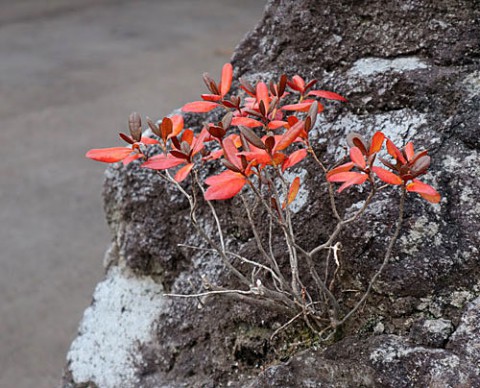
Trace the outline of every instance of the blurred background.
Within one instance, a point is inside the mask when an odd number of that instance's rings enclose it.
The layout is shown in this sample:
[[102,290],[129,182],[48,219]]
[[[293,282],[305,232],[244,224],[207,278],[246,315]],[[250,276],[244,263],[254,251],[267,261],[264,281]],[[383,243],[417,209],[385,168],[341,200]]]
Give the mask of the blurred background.
[[59,384],[69,344],[73,340],[84,309],[89,305],[95,285],[103,276],[102,259],[111,237],[104,219],[101,196],[104,165],[83,158],[87,149],[122,145],[116,133],[127,131],[127,117],[132,110],[157,120],[187,102],[195,100],[204,90],[201,74],[207,70],[218,80],[222,64],[229,60],[235,46],[261,17],[265,1],[253,0],[81,0],[0,0],[0,340],[0,387],[31,388],[55,387]]

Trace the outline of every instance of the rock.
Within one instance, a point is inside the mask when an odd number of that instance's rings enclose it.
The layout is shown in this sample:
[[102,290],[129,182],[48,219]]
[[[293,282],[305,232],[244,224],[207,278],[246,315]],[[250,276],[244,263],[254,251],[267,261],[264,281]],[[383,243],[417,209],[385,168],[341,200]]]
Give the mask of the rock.
[[421,319],[413,325],[410,332],[410,338],[416,343],[421,345],[439,348],[444,347],[454,328],[451,321],[444,319]]
[[[479,282],[480,208],[477,201],[480,190],[480,5],[469,0],[414,0],[391,2],[372,0],[367,2],[302,0],[294,1],[270,0],[261,21],[237,48],[233,58],[236,75],[253,80],[276,77],[282,73],[320,79],[318,89],[334,90],[350,99],[348,106],[330,102],[313,129],[314,147],[332,162],[344,156],[345,135],[353,130],[369,136],[379,129],[398,144],[413,140],[417,148],[428,148],[433,162],[425,181],[437,187],[443,198],[439,205],[431,205],[413,194],[406,203],[406,218],[392,257],[364,306],[331,343],[316,343],[299,323],[272,340],[269,335],[287,321],[281,312],[218,296],[200,300],[163,297],[162,291],[184,294],[202,292],[202,276],[212,283],[239,287],[218,258],[209,252],[179,248],[178,244],[206,246],[191,230],[188,205],[181,195],[148,170],[138,169],[138,163],[108,168],[105,186],[105,210],[114,237],[105,280],[97,288],[92,305],[86,312],[77,338],[68,353],[64,387],[78,387],[93,383],[101,387],[134,387],[224,386],[281,387],[479,387],[480,346],[478,342],[480,322]],[[337,289],[347,306],[354,304],[379,266],[396,220],[398,207],[394,188],[379,193],[362,219],[342,234],[342,254]],[[302,174],[303,190],[293,221],[300,233],[297,242],[309,250],[325,239],[334,227],[326,192],[314,164],[306,160],[292,172]],[[238,200],[218,204],[219,217],[229,236],[227,246],[247,256],[256,254],[255,244]],[[351,214],[365,197],[361,189],[351,189],[349,195],[337,196],[342,213]],[[199,220],[208,231],[216,228],[204,203],[199,206]],[[203,121],[218,120],[218,112],[208,118],[186,115],[188,126],[198,129]]]

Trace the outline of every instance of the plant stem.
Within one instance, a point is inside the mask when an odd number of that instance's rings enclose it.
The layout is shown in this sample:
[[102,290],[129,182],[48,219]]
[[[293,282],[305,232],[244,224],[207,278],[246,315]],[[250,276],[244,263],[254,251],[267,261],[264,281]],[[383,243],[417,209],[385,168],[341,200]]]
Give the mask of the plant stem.
[[403,221],[404,215],[404,206],[406,194],[406,189],[403,184],[400,200],[399,209],[399,214],[395,231],[391,238],[388,246],[382,263],[380,267],[371,279],[367,288],[365,292],[362,297],[352,309],[341,321],[337,322],[337,326],[343,325],[360,307],[364,302],[370,293],[374,283],[381,274],[388,263],[395,243],[398,238],[400,232]]

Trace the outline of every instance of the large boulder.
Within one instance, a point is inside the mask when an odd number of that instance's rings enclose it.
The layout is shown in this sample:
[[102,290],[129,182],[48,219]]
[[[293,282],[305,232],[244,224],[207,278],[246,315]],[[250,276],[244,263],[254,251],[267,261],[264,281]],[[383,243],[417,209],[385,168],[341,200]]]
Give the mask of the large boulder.
[[[329,104],[313,130],[314,147],[332,161],[344,155],[345,135],[352,131],[368,135],[380,129],[399,145],[413,139],[416,147],[428,149],[434,163],[426,179],[442,194],[441,203],[433,206],[415,195],[408,198],[404,223],[391,259],[364,305],[330,343],[317,342],[299,322],[272,339],[270,334],[287,320],[282,312],[223,297],[187,299],[163,297],[164,292],[187,294],[202,291],[202,277],[213,283],[237,287],[235,280],[213,253],[182,248],[178,244],[205,246],[189,224],[189,208],[184,198],[155,174],[133,163],[126,168],[117,165],[107,170],[104,195],[107,219],[113,234],[112,246],[106,257],[106,279],[98,285],[67,358],[63,387],[173,387],[184,386],[321,387],[480,387],[480,283],[480,208],[479,203],[480,181],[480,4],[470,0],[340,1],[307,0],[289,1],[271,0],[260,22],[236,49],[233,59],[236,75],[252,80],[276,78],[283,73],[318,79],[321,89],[333,90],[348,98],[349,105]],[[337,284],[347,306],[355,303],[380,265],[388,236],[392,233],[398,213],[397,199],[392,190],[380,193],[362,218],[342,234],[342,255]],[[333,222],[326,189],[313,163],[306,160],[294,170],[305,182],[294,220],[301,244],[311,249],[331,233]],[[255,244],[241,207],[235,200],[217,206],[230,246],[247,256],[255,251]],[[354,189],[338,197],[342,213],[353,211],[366,194]],[[200,221],[207,230],[215,227],[204,203],[199,209]],[[187,122],[198,131],[202,118],[187,116]]]

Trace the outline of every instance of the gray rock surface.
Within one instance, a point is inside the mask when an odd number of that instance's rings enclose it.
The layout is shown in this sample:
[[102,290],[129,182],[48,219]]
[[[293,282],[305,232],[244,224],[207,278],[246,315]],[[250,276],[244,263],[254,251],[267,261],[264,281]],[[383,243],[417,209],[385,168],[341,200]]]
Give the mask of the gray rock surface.
[[[96,357],[112,360],[119,355],[105,350],[101,355],[88,346],[78,346],[84,336],[99,339],[103,329],[88,328],[90,315],[102,314],[100,305],[116,306],[119,298],[129,301],[152,308],[157,313],[139,316],[142,333],[130,343],[116,375],[126,368],[132,373],[122,381],[125,387],[215,386],[342,387],[480,387],[478,328],[480,323],[479,286],[480,207],[477,202],[480,188],[480,6],[478,2],[445,0],[375,1],[270,1],[260,23],[237,48],[233,61],[237,74],[253,79],[275,77],[284,72],[319,79],[319,88],[336,91],[350,99],[349,105],[330,104],[314,128],[315,148],[333,161],[344,155],[345,135],[353,130],[369,136],[380,129],[399,145],[413,139],[417,148],[428,148],[433,161],[431,171],[425,180],[434,185],[443,196],[440,205],[432,205],[412,195],[406,205],[406,218],[392,258],[362,310],[346,325],[333,344],[309,344],[299,328],[270,341],[270,334],[286,320],[280,313],[235,302],[226,298],[212,298],[201,303],[197,300],[164,299],[160,294],[139,299],[145,283],[156,282],[158,288],[178,293],[200,292],[202,275],[219,284],[236,285],[215,256],[177,248],[178,243],[202,244],[190,231],[187,204],[175,190],[164,185],[154,174],[133,165],[127,168],[116,166],[108,169],[105,187],[106,215],[114,236],[107,266],[107,278],[97,290],[92,306],[87,310],[80,334],[69,352],[64,387],[78,387],[89,380],[102,387],[116,386],[95,363]],[[396,197],[389,190],[380,193],[363,218],[343,233],[342,267],[340,273],[341,290],[363,290],[381,262],[387,235],[391,234],[397,215]],[[327,195],[312,163],[306,161],[295,171],[306,176],[305,192],[294,221],[297,228],[315,233],[302,233],[297,240],[308,249],[314,247],[328,235],[332,227]],[[229,247],[249,255],[255,248],[236,201],[219,205],[220,218],[229,233]],[[348,215],[365,196],[360,189],[339,197],[339,207]],[[136,291],[108,293],[108,283],[117,284],[127,273]],[[115,317],[119,332],[132,331],[130,314]],[[348,307],[358,298],[358,293],[348,292],[341,298]],[[213,228],[213,222],[203,207],[199,211],[206,228]],[[187,116],[187,122],[195,128],[200,119]]]

